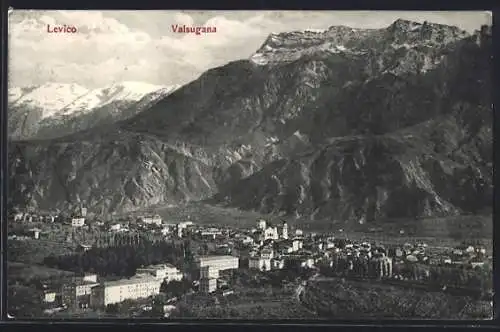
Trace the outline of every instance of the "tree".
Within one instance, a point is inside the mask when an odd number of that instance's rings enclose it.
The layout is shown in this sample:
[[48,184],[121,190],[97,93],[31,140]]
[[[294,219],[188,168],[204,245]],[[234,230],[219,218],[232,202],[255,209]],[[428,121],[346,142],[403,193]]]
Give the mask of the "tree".
[[155,295],[152,300],[152,310],[151,315],[154,317],[163,316],[164,314],[164,309],[163,311],[164,306],[166,303],[166,299],[164,294],[158,294],[160,295]]
[[120,308],[119,304],[115,303],[116,304],[108,304],[106,307],[106,313],[111,314],[118,314],[120,310]]
[[191,284],[187,279],[183,278],[180,282],[175,280],[169,282],[167,281],[163,282],[160,288],[160,292],[164,293],[167,297],[171,298],[172,297],[179,297],[183,295],[188,292],[191,288]]

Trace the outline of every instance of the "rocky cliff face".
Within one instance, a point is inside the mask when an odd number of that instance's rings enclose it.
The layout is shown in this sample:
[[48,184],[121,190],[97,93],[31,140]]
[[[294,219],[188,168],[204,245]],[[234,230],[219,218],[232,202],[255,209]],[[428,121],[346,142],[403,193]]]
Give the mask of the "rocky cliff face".
[[268,212],[354,220],[364,222],[379,218],[426,216],[478,211],[491,205],[492,117],[490,91],[490,42],[485,31],[472,36],[454,27],[398,20],[386,29],[368,30],[334,27],[322,32],[300,32],[272,35],[249,60],[241,60],[208,71],[197,80],[176,91],[137,116],[116,125],[99,128],[52,141],[15,143],[11,148],[11,161],[17,160],[17,167],[13,167],[11,188],[19,188],[29,179],[33,187],[19,192],[20,197],[30,197],[29,205],[69,207],[81,201],[96,211],[130,210],[146,206],[213,197],[212,202]]
[[[331,138],[329,142],[293,158],[281,159],[266,166],[259,172],[243,180],[228,192],[218,194],[217,199],[238,207],[269,213],[292,215],[299,217],[309,216],[313,219],[330,218],[366,222],[381,219],[420,217],[456,214],[466,212],[479,212],[492,203],[491,128],[483,127],[479,133],[466,132],[453,115],[393,133],[373,136],[352,136]],[[450,141],[443,144],[445,138]]]
[[14,198],[23,199],[28,205],[45,210],[56,209],[67,209],[81,202],[93,212],[104,214],[117,211],[130,211],[141,207],[168,202],[198,200],[213,195],[215,186],[211,177],[211,166],[189,154],[183,153],[157,139],[127,132],[115,132],[111,135],[90,141],[54,142],[49,141],[32,143],[26,142],[15,143],[9,152],[12,170],[15,175],[11,177],[10,190],[18,194]]

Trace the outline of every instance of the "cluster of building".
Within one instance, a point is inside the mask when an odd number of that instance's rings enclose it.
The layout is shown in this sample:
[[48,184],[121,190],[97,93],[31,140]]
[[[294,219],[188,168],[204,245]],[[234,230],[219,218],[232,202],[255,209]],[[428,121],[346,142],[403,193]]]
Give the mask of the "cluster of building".
[[[301,235],[296,235],[293,239],[289,239],[287,222],[283,222],[278,226],[273,225],[262,219],[257,221],[257,229],[252,229],[253,241],[253,245],[248,256],[248,265],[250,269],[257,269],[262,271],[267,270],[284,269],[286,260],[290,261],[290,258],[299,258],[293,254],[299,252],[303,246],[303,240]],[[305,256],[302,265],[311,265],[309,258]],[[298,234],[302,234],[300,230]]]
[[456,247],[452,251],[448,257],[446,257],[447,263],[458,266],[470,266],[474,268],[483,266],[488,260],[492,259],[492,257],[487,257],[487,252],[485,247],[480,245],[479,246],[467,245],[464,244]]
[[16,213],[14,216],[14,221],[18,222],[18,221],[27,223],[36,222],[45,222],[50,223],[55,222],[57,216],[53,215],[41,215],[30,213]]
[[13,240],[22,240],[35,239],[39,239],[41,234],[42,230],[38,228],[31,228],[29,229],[21,232],[11,233],[8,235],[8,239]]
[[181,238],[185,236],[189,228],[193,225],[193,221],[185,221],[177,223],[165,223],[160,216],[156,215],[155,216],[139,217],[136,223],[124,222],[117,222],[106,225],[103,224],[99,226],[106,227],[105,230],[111,232],[119,232],[123,233],[137,231],[144,231],[162,235],[166,237],[176,237]]
[[[255,227],[249,230],[238,229],[222,229],[215,227],[197,227],[195,232],[191,232],[195,237],[212,245],[213,249],[212,252],[217,254],[225,259],[230,259],[228,255],[232,255],[233,266],[236,266],[238,260],[240,267],[266,271],[270,270],[283,269],[291,265],[303,267],[313,267],[315,263],[319,263],[320,254],[313,255],[303,248],[304,240],[302,231],[297,228],[292,235],[287,222],[281,222],[276,225],[262,219],[258,219]],[[204,276],[210,276],[201,279],[215,279],[217,272],[212,269],[210,273],[205,271],[201,272]],[[211,281],[211,285],[215,285],[215,281]],[[214,260],[213,256],[207,256]]]
[[52,289],[48,289],[44,290],[44,296],[45,302],[50,303],[56,302],[59,294],[61,304],[67,307],[77,307],[84,308],[88,307],[97,308],[102,308],[108,305],[122,302],[126,300],[134,300],[159,294],[161,286],[163,282],[180,281],[183,277],[183,273],[177,268],[170,264],[158,264],[138,269],[133,277],[112,281],[107,281],[99,282],[97,275],[93,274],[88,274],[82,277],[74,278],[61,286],[60,290]]
[[201,256],[197,258],[194,263],[195,264],[194,269],[195,275],[199,275],[199,289],[201,293],[207,294],[212,293],[225,284],[223,279],[219,281],[219,277],[221,277],[221,272],[234,270],[239,268],[239,258],[234,256],[224,255],[219,255],[215,256]]
[[[383,246],[367,242],[357,243],[350,241],[346,241],[340,246],[336,246],[325,252],[330,261],[330,266],[334,268],[337,272],[348,274],[360,277],[383,277],[399,279],[425,279],[429,277],[432,266],[467,266],[472,268],[483,265],[487,260],[485,248],[466,245],[444,251],[436,251],[428,250],[427,244],[423,243],[419,243],[413,244],[407,243],[402,246],[394,246],[387,249]],[[393,266],[398,265],[399,274],[393,274]],[[413,271],[421,271],[417,274],[411,274],[412,267],[420,267]],[[406,273],[410,275],[403,275]]]
[[[37,222],[48,223],[61,222],[59,221],[66,222],[69,220],[62,218],[59,214],[47,213],[44,214],[27,212],[17,212],[13,217],[14,222],[34,223]],[[83,207],[80,207],[77,212],[75,212],[69,219],[70,224],[74,227],[80,227],[84,226],[87,214],[87,208]]]
[[[55,303],[59,297],[62,305],[66,307],[93,308],[103,308],[108,305],[122,302],[126,300],[135,300],[152,296],[159,294],[162,282],[181,281],[184,276],[182,272],[171,264],[159,264],[138,269],[133,277],[112,281],[99,282],[96,274],[88,274],[82,277],[75,278],[61,286],[60,290],[48,289],[44,290],[44,298],[46,303]],[[200,256],[194,261],[193,271],[198,277],[199,291],[204,294],[210,294],[228,284],[222,277],[222,272],[234,270],[239,268],[239,257],[221,255],[219,256]]]
[[[426,243],[409,244],[387,248],[372,242],[338,239],[330,234],[305,234],[299,229],[291,230],[286,222],[273,224],[261,219],[257,220],[255,228],[249,229],[238,229],[196,225],[189,221],[172,224],[164,224],[159,216],[139,218],[140,222],[135,225],[151,231],[159,232],[166,237],[188,238],[213,247],[208,254],[194,254],[193,263],[186,272],[202,294],[210,294],[218,290],[228,291],[228,276],[232,271],[241,268],[263,271],[297,268],[312,268],[326,267],[346,275],[379,278],[399,278],[394,273],[395,264],[420,263],[430,265],[458,264],[458,262],[467,262],[476,266],[485,260],[486,250],[482,247],[465,246],[454,248],[448,253],[436,253],[428,249]],[[164,281],[181,280],[184,274],[169,263],[137,269],[135,277],[113,281],[98,282],[96,275],[83,277],[66,284],[62,287],[61,294],[62,303],[68,306],[92,307],[99,308],[126,300],[133,300],[159,294],[161,285]],[[126,225],[116,224],[110,226],[110,231],[129,229]],[[45,297],[48,302],[55,301],[52,294]]]
[[421,243],[413,244],[407,243],[402,246],[389,249],[389,255],[394,258],[395,262],[400,263],[420,263],[433,266],[441,266],[445,265],[450,266],[468,266],[473,268],[478,266],[482,266],[488,260],[485,247],[480,245],[476,246],[468,245],[461,245],[444,251],[436,252],[429,252],[425,243]]
[[333,235],[312,233],[304,236],[301,230],[297,229],[291,237],[288,225],[284,222],[278,226],[274,226],[263,220],[258,220],[256,226],[248,236],[241,236],[239,241],[244,241],[250,248],[247,257],[240,256],[244,265],[247,260],[249,269],[257,269],[262,271],[289,268],[293,266],[305,268],[313,268],[328,265],[343,273],[364,277],[389,278],[402,278],[402,275],[394,275],[393,270],[395,264],[407,266],[417,263],[424,265],[457,265],[475,267],[483,265],[487,260],[485,247],[479,246],[465,245],[446,251],[438,251],[428,250],[427,244],[423,243],[411,244],[407,243],[402,246],[387,247],[373,242],[361,241],[357,242],[346,239],[336,239]]
[[329,264],[337,272],[362,277],[390,278],[393,274],[393,258],[389,257],[386,250],[383,246],[378,246],[367,242],[363,242],[359,244],[350,242],[350,241],[342,246],[336,246],[325,252],[326,255],[329,259]]

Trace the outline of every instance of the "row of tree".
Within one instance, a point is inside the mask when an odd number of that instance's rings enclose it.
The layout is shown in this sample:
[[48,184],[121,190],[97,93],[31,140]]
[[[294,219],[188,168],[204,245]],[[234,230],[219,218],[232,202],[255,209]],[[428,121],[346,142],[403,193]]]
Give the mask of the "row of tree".
[[94,241],[95,246],[104,248],[109,247],[113,247],[130,246],[137,247],[146,243],[152,243],[171,242],[171,240],[167,240],[162,234],[157,234],[149,232],[141,233],[137,232],[123,233],[104,233],[101,231],[97,231]]
[[79,273],[86,272],[92,272],[104,276],[114,275],[119,276],[131,276],[135,274],[137,268],[153,264],[164,263],[170,263],[178,267],[182,267],[185,262],[184,251],[183,246],[170,242],[161,242],[153,243],[145,241],[141,241],[135,245],[123,245],[114,247],[102,248],[93,248],[87,251],[75,254],[62,256],[56,256],[52,255],[45,257],[44,264],[48,266]]
[[[403,264],[392,264],[392,275],[400,275],[409,280],[423,280],[431,285],[460,287],[479,290],[480,291],[487,292],[492,289],[492,271],[487,267],[480,267],[473,269],[469,269],[461,267],[443,266],[432,266],[415,263],[407,263]],[[335,258],[332,263],[333,267],[322,266],[322,273],[329,274],[367,278],[373,276],[368,261],[364,259],[358,259],[350,260],[342,258]]]

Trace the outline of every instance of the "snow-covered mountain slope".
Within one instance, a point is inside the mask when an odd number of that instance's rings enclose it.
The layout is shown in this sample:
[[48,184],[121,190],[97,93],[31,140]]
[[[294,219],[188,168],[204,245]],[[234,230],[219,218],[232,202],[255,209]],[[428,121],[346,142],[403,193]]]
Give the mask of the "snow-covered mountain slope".
[[47,83],[31,90],[24,94],[22,93],[22,89],[16,88],[12,94],[19,97],[11,104],[9,99],[9,106],[14,107],[27,107],[35,109],[39,109],[42,111],[41,116],[43,118],[50,117],[56,115],[58,111],[63,108],[74,99],[89,92],[88,88],[75,84],[53,83]]
[[92,90],[78,98],[63,108],[61,113],[67,115],[84,110],[88,110],[102,107],[116,101],[137,101],[151,93],[165,89],[170,90],[173,88],[139,82],[122,82],[124,83],[112,84],[103,88]]
[[107,124],[125,119],[136,114],[159,98],[173,92],[179,86],[162,86],[139,82],[128,82],[114,83],[103,88],[93,89],[88,89],[77,84],[49,83],[40,86],[24,88],[14,87],[9,89],[9,136],[13,139],[53,138],[59,136],[69,134],[103,124]]

